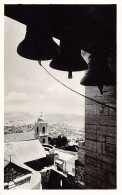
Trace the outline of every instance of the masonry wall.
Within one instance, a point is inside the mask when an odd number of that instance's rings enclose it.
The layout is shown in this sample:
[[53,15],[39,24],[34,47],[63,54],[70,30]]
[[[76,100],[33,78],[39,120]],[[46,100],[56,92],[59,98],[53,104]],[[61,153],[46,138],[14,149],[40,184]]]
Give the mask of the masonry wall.
[[78,158],[75,162],[75,177],[76,181],[84,182],[84,171],[85,157],[85,150],[84,145],[85,147],[85,141],[79,141],[78,144]]
[[[85,104],[85,173],[84,171],[85,179],[85,183],[86,189],[115,189],[116,187],[116,111],[112,109],[98,104],[86,99]],[[101,95],[97,87],[86,87],[86,95],[104,103],[112,106],[116,106],[116,91],[115,87],[111,86],[107,87],[104,86],[103,93],[103,95]]]
[[82,189],[82,185],[80,183],[76,182],[75,177],[69,174],[68,173],[66,177],[66,174],[65,176],[59,172],[57,171],[59,170],[48,170],[45,172],[40,172],[41,174],[42,189]]

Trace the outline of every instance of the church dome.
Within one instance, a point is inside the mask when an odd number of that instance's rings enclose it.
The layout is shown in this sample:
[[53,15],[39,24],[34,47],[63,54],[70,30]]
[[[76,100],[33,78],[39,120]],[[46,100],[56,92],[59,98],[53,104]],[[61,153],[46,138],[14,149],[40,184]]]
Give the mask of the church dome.
[[38,122],[43,122],[44,120],[43,115],[42,117],[42,112],[40,116],[37,121]]

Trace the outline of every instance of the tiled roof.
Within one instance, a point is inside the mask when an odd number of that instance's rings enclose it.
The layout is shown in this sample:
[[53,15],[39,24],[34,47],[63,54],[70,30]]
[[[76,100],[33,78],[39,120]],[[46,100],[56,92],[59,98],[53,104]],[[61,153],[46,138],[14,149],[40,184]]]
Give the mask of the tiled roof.
[[22,163],[23,163],[31,161],[42,158],[46,157],[46,153],[43,147],[39,141],[40,140],[29,140],[29,141],[13,142],[5,143],[5,156],[6,156],[10,157],[11,155],[11,159],[13,159]]

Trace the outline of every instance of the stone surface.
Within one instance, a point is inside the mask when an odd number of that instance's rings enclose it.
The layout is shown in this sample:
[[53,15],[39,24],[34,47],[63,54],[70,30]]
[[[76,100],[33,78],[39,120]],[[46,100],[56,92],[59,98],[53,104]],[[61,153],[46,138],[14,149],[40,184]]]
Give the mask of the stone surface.
[[[85,170],[84,168],[85,181],[86,189],[115,189],[116,187],[116,111],[107,107],[100,105],[97,104],[89,100],[86,100],[85,105]],[[116,105],[116,91],[115,87],[108,87],[110,86],[104,88],[104,92],[103,96],[99,94],[97,87],[86,87],[86,95],[87,95],[92,98],[96,99],[96,100],[115,107]]]

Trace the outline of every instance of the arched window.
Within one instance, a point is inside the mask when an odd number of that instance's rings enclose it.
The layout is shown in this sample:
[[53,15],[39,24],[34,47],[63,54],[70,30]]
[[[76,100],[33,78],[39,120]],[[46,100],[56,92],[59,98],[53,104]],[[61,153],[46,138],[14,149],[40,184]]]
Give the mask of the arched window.
[[42,142],[45,143],[45,139],[43,138]]
[[45,131],[45,127],[42,128],[42,132],[44,135]]
[[38,126],[37,128],[37,135],[38,133]]

